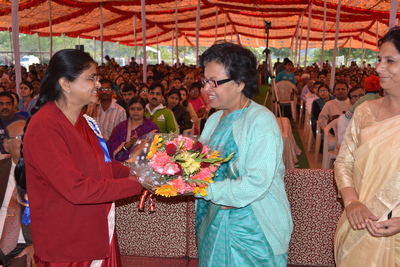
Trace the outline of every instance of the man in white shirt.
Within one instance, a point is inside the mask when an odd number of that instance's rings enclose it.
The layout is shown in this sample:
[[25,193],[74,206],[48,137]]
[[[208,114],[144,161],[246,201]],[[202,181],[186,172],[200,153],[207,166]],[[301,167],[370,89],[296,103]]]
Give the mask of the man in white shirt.
[[334,86],[334,94],[337,98],[327,102],[322,109],[320,115],[319,113],[318,121],[321,128],[324,129],[327,125],[331,117],[336,116],[338,117],[350,109],[351,103],[347,96],[348,92],[348,84],[343,81],[338,81]]
[[88,107],[87,114],[95,119],[101,131],[104,140],[107,141],[116,125],[125,120],[126,120],[126,114],[125,109],[116,103],[117,102],[113,97],[114,92],[112,82],[106,79],[100,80],[101,86],[98,93],[99,101],[97,104]]
[[[4,142],[4,146],[11,158],[6,158],[0,161],[0,201],[1,205],[0,214],[0,265],[7,266],[12,262],[11,266],[31,266],[34,261],[33,256],[34,252],[30,230],[30,222],[29,218],[24,211],[25,207],[19,204],[17,199],[16,184],[14,173],[16,164],[20,158],[20,149],[21,141],[24,131],[25,121],[15,121],[6,128],[8,133],[7,138]],[[16,230],[12,235],[14,224],[10,221],[11,216],[18,216],[17,219],[19,230],[18,234]],[[18,214],[10,214],[12,211],[11,206]],[[21,213],[25,215],[20,216]]]

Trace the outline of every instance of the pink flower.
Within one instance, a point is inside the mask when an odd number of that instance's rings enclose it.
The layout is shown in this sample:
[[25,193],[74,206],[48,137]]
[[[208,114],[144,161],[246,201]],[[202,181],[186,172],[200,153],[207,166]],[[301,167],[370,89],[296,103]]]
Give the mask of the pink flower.
[[176,190],[177,191],[181,194],[183,194],[187,192],[187,191],[191,191],[191,188],[188,188],[188,186],[184,180],[183,180],[181,176],[179,176],[179,177],[168,182],[166,183],[173,186]]
[[208,152],[209,154],[209,149],[207,145],[203,145],[202,152],[200,153],[205,154],[206,154],[205,158],[209,158]]
[[180,170],[182,169],[180,169],[178,164],[170,162],[165,165],[162,175],[163,174],[170,175],[174,175],[182,171]]

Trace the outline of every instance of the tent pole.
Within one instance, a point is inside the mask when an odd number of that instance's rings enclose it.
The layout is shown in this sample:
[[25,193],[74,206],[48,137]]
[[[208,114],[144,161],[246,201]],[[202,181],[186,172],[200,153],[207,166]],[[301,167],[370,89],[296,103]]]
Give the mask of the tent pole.
[[320,67],[321,71],[323,69],[324,57],[324,48],[325,40],[326,24],[326,18],[327,16],[326,11],[327,7],[326,0],[324,0],[324,13],[323,32],[322,45],[321,52],[321,63]]
[[216,10],[216,17],[215,32],[215,41],[217,41],[218,31],[218,5],[215,6]]
[[39,34],[37,34],[38,38],[38,45],[40,57],[39,59],[42,64],[42,55],[41,46]]
[[53,51],[52,52],[53,48],[53,44],[52,27],[52,13],[51,0],[49,0],[48,5],[49,3],[49,23],[50,39],[50,58],[52,57]]
[[103,50],[104,41],[103,20],[103,11],[102,4],[101,2],[99,7],[100,11],[100,53],[101,61],[100,59],[101,65],[104,61],[104,48]]
[[395,26],[396,24],[396,17],[398,2],[398,0],[391,0],[390,10],[390,14],[389,29]]
[[175,29],[176,45],[176,58],[177,68],[181,67],[180,66],[179,54],[178,45],[178,37],[179,39],[178,30],[178,5],[177,0],[175,0]]
[[19,34],[19,29],[18,8],[18,1],[12,1],[12,30],[14,58],[15,62],[16,82],[16,90],[18,95],[20,95],[20,92],[19,85],[22,79],[21,78],[21,74],[20,55]]
[[226,40],[226,36],[227,26],[227,15],[225,12],[224,25],[224,40]]
[[350,66],[349,61],[351,64],[350,60],[351,62],[351,55],[352,41],[352,37],[350,37],[350,46],[348,54],[347,66],[349,67]]
[[135,60],[137,56],[137,31],[136,33],[137,25],[137,13],[135,13],[134,16],[134,36],[135,52]]
[[171,53],[172,61],[171,66],[175,65],[174,64],[174,39],[175,37],[174,30],[172,30],[172,37],[171,42],[172,40],[171,49]]
[[302,40],[302,35],[303,25],[304,15],[304,11],[302,12],[301,21],[300,36],[298,51],[298,57],[297,64],[300,68],[300,58],[301,54]]
[[198,0],[197,3],[196,20],[196,67],[198,68],[200,67],[199,60],[199,38],[200,20],[200,0]]
[[143,82],[146,82],[147,80],[147,64],[146,45],[146,7],[145,0],[141,0],[141,5],[142,31],[142,39],[143,57]]
[[330,84],[330,88],[333,88],[334,84],[336,67],[336,58],[338,47],[339,28],[340,20],[340,14],[341,4],[342,0],[338,0],[336,18],[336,25],[335,40],[333,54],[331,70]]
[[158,40],[158,34],[159,36],[158,29],[158,24],[156,24],[156,35],[157,51],[157,61],[159,65],[161,61],[160,58],[160,54]]
[[364,70],[364,64],[363,64],[365,52],[364,43],[365,38],[364,33],[363,31],[362,36],[362,49],[361,64],[361,70]]
[[304,67],[308,66],[307,65],[308,48],[309,42],[310,32],[312,16],[312,8],[313,4],[311,3],[309,6],[309,11],[308,15],[309,13],[308,22],[308,26],[306,46],[305,55],[304,63]]

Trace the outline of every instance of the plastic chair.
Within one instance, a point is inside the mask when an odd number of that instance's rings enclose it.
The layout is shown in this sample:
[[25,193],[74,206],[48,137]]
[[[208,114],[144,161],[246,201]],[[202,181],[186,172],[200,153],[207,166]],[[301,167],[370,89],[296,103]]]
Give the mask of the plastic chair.
[[[325,169],[331,169],[333,165],[333,161],[336,159],[338,152],[336,148],[338,131],[337,133],[337,125],[338,119],[335,119],[332,121],[325,127],[324,132],[323,156],[322,161],[322,168]],[[334,137],[330,133],[331,129],[332,129],[334,133]]]
[[295,97],[296,88],[295,84],[289,81],[278,81],[280,82],[276,82],[274,87],[272,91],[273,101],[273,103],[272,108],[274,113],[278,118],[278,111],[281,107],[282,106],[286,106],[290,105],[291,107],[292,117],[295,122],[296,122],[296,115],[297,117],[296,108],[296,95]]

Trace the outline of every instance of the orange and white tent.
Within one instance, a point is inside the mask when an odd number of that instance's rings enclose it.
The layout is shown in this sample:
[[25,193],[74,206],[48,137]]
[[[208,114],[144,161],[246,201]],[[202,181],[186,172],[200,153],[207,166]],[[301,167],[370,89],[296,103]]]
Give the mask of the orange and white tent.
[[[336,30],[337,13],[339,16],[337,47],[368,48],[376,50],[376,40],[388,31],[391,3],[387,0],[255,0],[146,0],[144,11],[140,0],[127,1],[65,0],[18,0],[18,15],[19,33],[36,34],[40,36],[67,36],[109,41],[131,46],[141,46],[145,36],[147,46],[159,44],[164,45],[195,46],[198,33],[200,46],[210,46],[215,40],[226,39],[252,47],[262,47],[266,45],[265,21],[272,21],[272,27],[269,32],[269,46],[274,47],[306,48],[308,37],[308,48],[320,47],[324,39],[324,49],[333,49]],[[0,5],[0,31],[12,31],[12,0],[1,0]],[[395,9],[395,17],[399,18],[399,5],[396,0],[391,9]],[[141,19],[145,11],[145,24]],[[327,17],[324,21],[324,10]],[[340,8],[338,13],[338,3]]]

